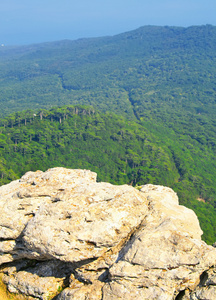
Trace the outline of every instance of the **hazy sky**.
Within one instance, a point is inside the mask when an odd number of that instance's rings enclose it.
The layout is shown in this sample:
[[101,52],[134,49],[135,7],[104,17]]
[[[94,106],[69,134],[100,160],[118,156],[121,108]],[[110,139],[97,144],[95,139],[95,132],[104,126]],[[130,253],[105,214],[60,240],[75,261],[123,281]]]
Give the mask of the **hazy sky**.
[[0,44],[11,45],[35,43],[65,39],[74,39],[86,37],[95,37],[116,34],[135,29],[144,25],[163,25],[186,26],[209,24],[216,25],[216,0],[108,0],[10,0],[0,0]]

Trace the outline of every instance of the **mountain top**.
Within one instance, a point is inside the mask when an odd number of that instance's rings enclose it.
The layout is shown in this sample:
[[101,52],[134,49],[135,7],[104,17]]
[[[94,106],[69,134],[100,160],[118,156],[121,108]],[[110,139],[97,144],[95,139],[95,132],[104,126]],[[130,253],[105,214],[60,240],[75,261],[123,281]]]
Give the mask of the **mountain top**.
[[96,183],[96,173],[86,170],[73,170],[62,168],[54,168],[46,171],[28,172],[20,179],[0,187],[0,208],[1,212],[0,229],[0,246],[3,280],[7,285],[10,292],[24,294],[37,299],[51,299],[56,296],[58,300],[69,299],[177,299],[215,299],[216,293],[215,278],[216,250],[201,240],[202,233],[197,217],[193,211],[183,206],[179,206],[177,194],[170,188],[148,184],[137,188],[126,185],[119,186],[104,182]]

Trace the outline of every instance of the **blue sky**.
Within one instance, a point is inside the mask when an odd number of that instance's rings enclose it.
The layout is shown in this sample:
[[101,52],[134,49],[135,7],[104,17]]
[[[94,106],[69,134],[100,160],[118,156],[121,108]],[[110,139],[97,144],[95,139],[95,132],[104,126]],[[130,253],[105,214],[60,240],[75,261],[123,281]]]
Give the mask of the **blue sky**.
[[141,26],[148,25],[157,25],[182,26],[187,27],[193,25],[198,25],[209,24],[216,25],[216,0],[115,0],[103,1],[101,0],[0,0],[0,44],[11,45],[19,45],[66,39],[75,39],[87,37],[94,37],[112,35],[135,29]]

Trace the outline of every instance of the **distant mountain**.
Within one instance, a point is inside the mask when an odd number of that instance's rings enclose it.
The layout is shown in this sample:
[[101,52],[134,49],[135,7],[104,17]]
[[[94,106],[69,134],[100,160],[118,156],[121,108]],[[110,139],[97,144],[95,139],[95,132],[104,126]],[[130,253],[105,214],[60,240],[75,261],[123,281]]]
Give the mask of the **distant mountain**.
[[[50,108],[57,105],[74,104],[87,104],[94,105],[102,111],[110,110],[132,117],[137,114],[139,118],[146,110],[147,103],[153,98],[158,105],[158,99],[164,100],[168,103],[182,106],[195,112],[212,112],[212,107],[208,100],[214,97],[215,89],[216,27],[210,25],[185,28],[145,26],[138,29],[111,37],[84,39],[73,41],[69,40],[18,47],[0,47],[0,116],[25,109]],[[188,105],[188,101],[193,101],[193,105]],[[203,108],[203,103],[208,106]]]

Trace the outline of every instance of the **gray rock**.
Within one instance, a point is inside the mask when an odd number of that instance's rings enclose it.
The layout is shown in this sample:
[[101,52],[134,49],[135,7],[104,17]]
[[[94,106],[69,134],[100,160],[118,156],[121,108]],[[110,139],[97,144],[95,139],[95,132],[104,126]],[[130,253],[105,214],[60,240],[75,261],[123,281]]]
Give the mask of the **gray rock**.
[[103,299],[174,299],[178,296],[182,299],[216,299],[215,295],[216,271],[212,266],[216,266],[216,249],[205,244],[201,239],[202,232],[197,218],[193,211],[179,205],[177,195],[169,188],[151,185],[146,185],[136,189],[128,185],[116,186],[106,183],[96,183],[96,173],[85,170],[71,170],[63,168],[54,168],[44,172],[39,171],[26,173],[22,178],[0,188],[0,262],[3,266],[4,280],[11,292],[20,293],[44,300],[50,299],[59,293],[57,300],[84,299],[98,300]]

